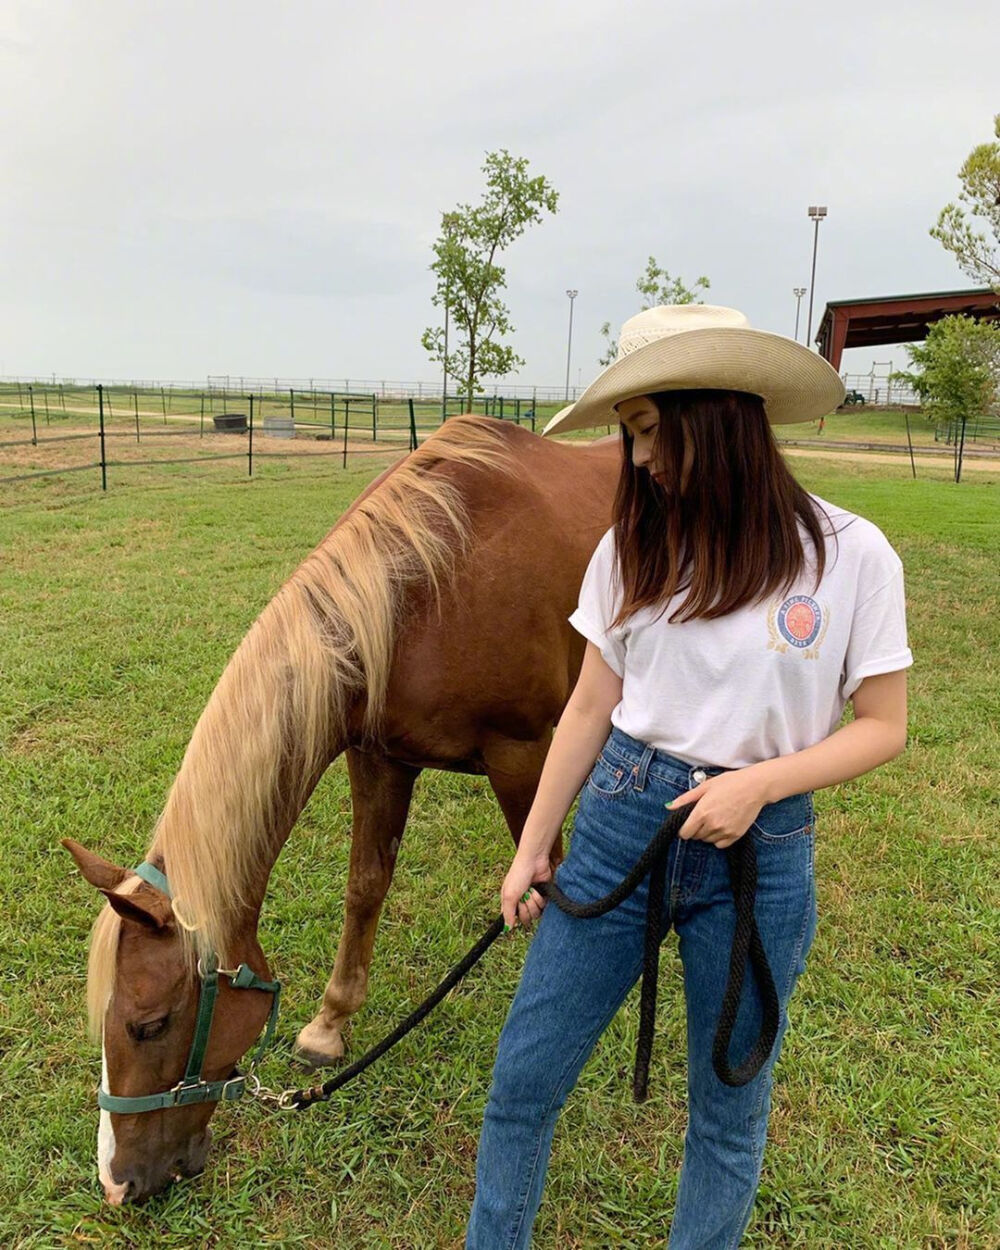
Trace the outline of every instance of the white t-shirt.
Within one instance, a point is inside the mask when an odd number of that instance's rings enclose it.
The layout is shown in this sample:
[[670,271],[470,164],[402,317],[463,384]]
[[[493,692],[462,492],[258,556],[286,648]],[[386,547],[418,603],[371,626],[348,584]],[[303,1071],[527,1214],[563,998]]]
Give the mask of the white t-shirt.
[[629,735],[691,763],[735,769],[805,748],[827,737],[837,726],[846,702],[865,677],[907,668],[914,661],[907,645],[902,564],[876,525],[812,496],[830,518],[835,535],[828,537],[825,576],[816,588],[811,542],[805,538],[806,570],[788,591],[716,619],[670,623],[668,618],[684,599],[681,593],[661,612],[647,607],[610,629],[622,596],[612,528],[602,537],[584,577],[577,609],[569,619],[575,629],[599,648],[607,664],[623,679],[622,699],[612,712],[612,723]]

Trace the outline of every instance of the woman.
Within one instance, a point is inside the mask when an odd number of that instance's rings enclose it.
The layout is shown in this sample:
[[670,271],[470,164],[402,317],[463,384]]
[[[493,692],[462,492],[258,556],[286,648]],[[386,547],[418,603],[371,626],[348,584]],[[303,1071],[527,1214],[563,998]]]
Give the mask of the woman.
[[[750,328],[742,313],[690,304],[650,309],[625,324],[616,361],[544,433],[620,422],[623,459],[613,525],[592,556],[571,623],[588,640],[580,678],[557,728],[533,806],[501,893],[506,924],[539,925],[501,1038],[479,1150],[476,1195],[466,1239],[471,1250],[505,1250],[529,1245],[558,1112],[594,1045],[641,972],[646,887],[600,919],[571,919],[529,887],[550,877],[549,851],[581,786],[572,842],[557,881],[573,899],[600,898],[622,879],[660,826],[665,806],[694,804],[666,864],[668,918],[678,932],[687,1010],[689,1120],[669,1250],[720,1250],[738,1246],[757,1191],[770,1099],[771,1075],[787,1022],[787,1004],[815,930],[812,791],[862,774],[897,755],[905,745],[907,647],[900,560],[874,525],[808,495],[787,471],[768,422],[812,421],[838,406],[844,389],[830,365],[800,345]],[[778,1039],[760,1075],[739,1089],[722,1084],[711,1066],[712,1041],[722,1000],[735,916],[724,851],[743,837],[753,837],[759,871],[755,915],[782,1006]],[[746,976],[730,1054],[742,1059],[758,1033],[762,1011],[754,978]],[[854,719],[837,728],[848,699]]]

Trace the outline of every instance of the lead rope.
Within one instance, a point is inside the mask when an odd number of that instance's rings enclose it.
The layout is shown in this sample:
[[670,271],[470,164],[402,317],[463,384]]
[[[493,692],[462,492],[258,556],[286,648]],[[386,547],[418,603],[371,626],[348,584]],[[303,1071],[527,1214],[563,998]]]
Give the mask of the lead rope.
[[[754,916],[757,875],[753,839],[747,834],[725,851],[737,915],[727,981],[713,1045],[712,1063],[719,1080],[731,1087],[743,1086],[757,1075],[770,1054],[778,1031],[779,1001]],[[553,881],[534,883],[533,888],[573,918],[588,918],[603,915],[629,897],[648,874],[651,878],[645,932],[639,1034],[633,1082],[634,1101],[643,1102],[648,1094],[648,1076],[654,1029],[667,854],[693,804],[672,811],[624,880],[603,898],[586,903],[568,898]],[[362,1072],[417,1026],[482,957],[504,930],[503,916],[496,919],[459,963],[455,965],[430,996],[376,1046],[322,1085],[275,1094],[257,1085],[257,1097],[285,1109],[303,1110],[327,1099]],[[762,999],[763,1015],[760,1033],[746,1060],[735,1068],[729,1066],[728,1052],[738,1010],[748,957]]]

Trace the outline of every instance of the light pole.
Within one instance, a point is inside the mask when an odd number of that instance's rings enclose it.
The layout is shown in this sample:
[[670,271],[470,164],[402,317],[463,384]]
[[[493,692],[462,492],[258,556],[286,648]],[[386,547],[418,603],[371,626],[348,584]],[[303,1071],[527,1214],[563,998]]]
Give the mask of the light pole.
[[811,347],[811,327],[813,307],[813,297],[815,285],[815,276],[818,239],[818,228],[820,223],[827,215],[827,206],[808,206],[808,216],[814,223],[814,240],[812,262],[812,273],[809,291],[809,304],[806,345]]
[[794,338],[797,343],[798,337],[801,298],[806,292],[807,288],[801,288],[797,287],[793,289],[793,293],[796,298],[796,306],[795,329]]
[[569,385],[573,316],[573,308],[575,299],[579,292],[574,289],[567,289],[566,294],[569,299],[569,320],[567,354],[565,388],[564,402],[569,403]]
[[[450,302],[450,280],[445,285],[444,300],[444,337],[442,398],[441,419],[443,424],[447,417],[448,363],[448,346]],[[452,220],[446,214],[442,214],[442,223],[446,256],[443,258],[450,264],[450,251],[453,240]]]
[[448,352],[449,310],[449,304],[448,299],[449,291],[446,287],[445,300],[443,371],[442,408],[441,417],[442,423],[446,420],[447,414]]

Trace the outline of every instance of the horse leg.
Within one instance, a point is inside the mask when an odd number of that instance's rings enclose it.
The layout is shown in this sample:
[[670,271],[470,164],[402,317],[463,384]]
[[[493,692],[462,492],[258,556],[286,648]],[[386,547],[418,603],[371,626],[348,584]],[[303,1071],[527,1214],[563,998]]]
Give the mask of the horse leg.
[[317,1067],[333,1062],[344,1055],[343,1027],[347,1019],[359,1009],[366,998],[370,965],[381,908],[390,885],[415,782],[420,770],[383,757],[348,749],[347,760],[352,796],[352,839],[345,902],[344,924],[332,974],[324,993],[321,1010],[297,1037],[297,1052],[306,1063]]
[[[547,735],[542,739],[531,742],[523,742],[505,739],[490,743],[483,756],[488,778],[510,830],[516,847],[519,843],[524,824],[534,799],[542,769],[552,737]],[[550,857],[554,869],[561,861],[563,856],[561,833],[553,845]]]

